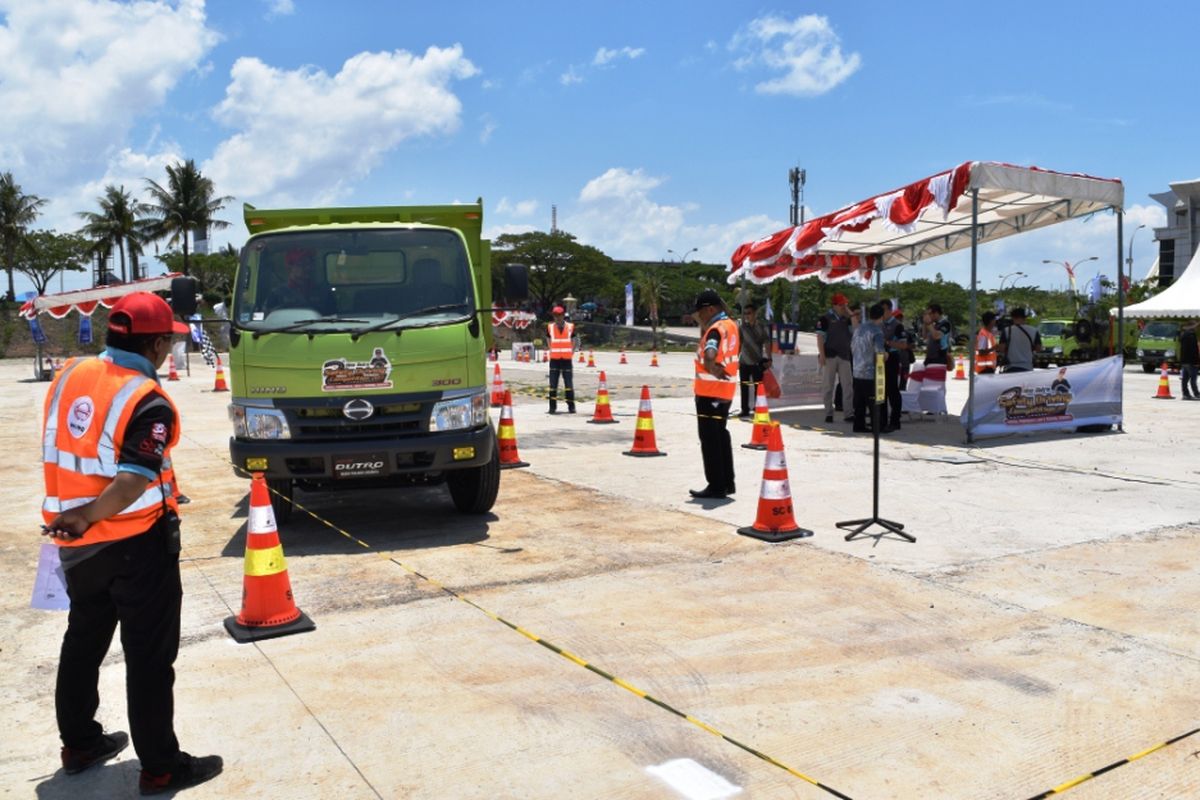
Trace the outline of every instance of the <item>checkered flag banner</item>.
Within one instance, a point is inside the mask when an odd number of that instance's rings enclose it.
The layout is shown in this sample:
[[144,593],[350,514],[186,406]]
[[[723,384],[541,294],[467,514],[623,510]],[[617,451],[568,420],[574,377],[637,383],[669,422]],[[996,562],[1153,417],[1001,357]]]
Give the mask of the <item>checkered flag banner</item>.
[[200,347],[202,356],[206,364],[211,367],[215,367],[216,363],[216,353],[214,345],[207,331],[202,328],[201,331]]

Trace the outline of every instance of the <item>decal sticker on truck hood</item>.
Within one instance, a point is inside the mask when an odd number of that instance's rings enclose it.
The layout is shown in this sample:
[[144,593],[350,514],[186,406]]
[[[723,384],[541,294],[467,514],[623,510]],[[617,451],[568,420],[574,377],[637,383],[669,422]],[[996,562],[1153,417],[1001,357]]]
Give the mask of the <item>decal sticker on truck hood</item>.
[[381,348],[375,348],[371,359],[367,361],[353,361],[343,358],[329,359],[322,364],[322,391],[330,392],[349,391],[368,389],[392,388],[393,384],[390,380],[391,364]]

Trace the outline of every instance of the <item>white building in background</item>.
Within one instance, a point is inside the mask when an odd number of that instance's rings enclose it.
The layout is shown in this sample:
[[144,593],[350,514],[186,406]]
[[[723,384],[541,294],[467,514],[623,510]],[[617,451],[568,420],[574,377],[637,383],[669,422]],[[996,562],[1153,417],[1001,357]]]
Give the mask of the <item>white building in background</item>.
[[1149,195],[1166,209],[1167,225],[1154,229],[1154,235],[1159,244],[1157,263],[1157,276],[1160,287],[1169,285],[1184,272],[1200,244],[1200,179],[1170,183],[1170,191]]

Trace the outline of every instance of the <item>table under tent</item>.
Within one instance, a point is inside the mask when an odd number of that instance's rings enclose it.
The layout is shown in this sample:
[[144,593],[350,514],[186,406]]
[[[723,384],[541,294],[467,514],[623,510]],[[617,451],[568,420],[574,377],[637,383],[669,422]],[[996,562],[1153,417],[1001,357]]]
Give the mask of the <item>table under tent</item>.
[[[980,244],[1111,209],[1117,220],[1114,256],[1118,274],[1118,341],[1124,341],[1123,210],[1124,190],[1121,181],[993,162],[970,161],[893,191],[886,192],[738,247],[732,255],[728,281],[732,285],[744,280],[760,285],[781,279],[793,281],[814,278],[830,283],[851,280],[881,286],[882,272],[961,250],[971,251],[970,326],[972,337],[979,327],[977,300],[978,252]],[[968,443],[977,432],[975,415],[976,383],[974,347],[970,347],[970,383],[965,425]],[[1115,423],[1120,425],[1119,398]]]
[[62,319],[74,311],[89,319],[99,305],[109,309],[123,296],[139,291],[156,292],[170,292],[173,279],[181,277],[180,273],[169,273],[164,275],[123,284],[103,286],[34,297],[23,304],[19,311],[20,316],[30,321],[35,334],[36,353],[34,363],[34,380],[49,380],[54,372],[45,366],[42,346],[45,341],[44,335],[39,338],[36,333],[36,320],[39,315],[46,314],[55,319]]

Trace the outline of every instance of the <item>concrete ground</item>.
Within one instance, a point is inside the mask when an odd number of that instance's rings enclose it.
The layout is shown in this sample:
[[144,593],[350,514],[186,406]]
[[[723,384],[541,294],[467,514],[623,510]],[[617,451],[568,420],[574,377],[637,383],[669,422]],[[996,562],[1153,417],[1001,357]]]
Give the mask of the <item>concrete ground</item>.
[[[589,426],[597,370],[575,366],[582,400],[577,415],[545,415],[544,366],[501,363],[512,389],[519,451],[531,468],[505,472],[497,507],[481,520],[457,516],[442,488],[297,494],[298,501],[335,527],[298,513],[282,534],[294,595],[318,626],[310,633],[246,645],[234,645],[220,623],[240,606],[247,487],[227,467],[227,395],[211,393],[212,371],[200,366],[169,390],[183,411],[185,437],[175,454],[186,494],[183,641],[177,667],[176,720],[184,748],[226,757],[226,773],[185,796],[199,798],[833,797],[874,798],[1027,798],[1197,728],[1200,465],[1194,451],[1200,404],[1150,400],[1158,380],[1134,367],[1125,373],[1125,432],[1098,435],[1042,434],[966,443],[957,419],[909,422],[882,442],[880,511],[917,536],[915,545],[887,537],[846,542],[834,523],[871,513],[871,441],[811,408],[780,413],[797,519],[814,537],[773,546],[735,535],[755,518],[763,453],[734,447],[739,490],[732,501],[691,501],[686,491],[703,483],[690,396],[690,355],[670,354],[651,370],[648,355],[599,353],[620,425]],[[38,550],[38,425],[45,384],[28,383],[25,362],[0,362],[0,442],[9,453],[0,508],[11,525],[0,541],[3,726],[11,732],[0,761],[0,797],[133,797],[138,763],[131,749],[104,767],[70,778],[59,770],[53,711],[54,670],[65,614],[28,608]],[[1200,733],[1069,789],[1076,798],[1182,798],[1200,795]],[[628,459],[641,384],[651,384],[659,459]],[[124,730],[122,653],[116,644],[101,673],[101,720]],[[622,687],[633,688],[777,762],[771,763]],[[530,639],[537,636],[620,680],[610,681]],[[961,408],[967,383],[951,381],[948,406]],[[749,440],[750,424],[733,421],[734,444]]]

